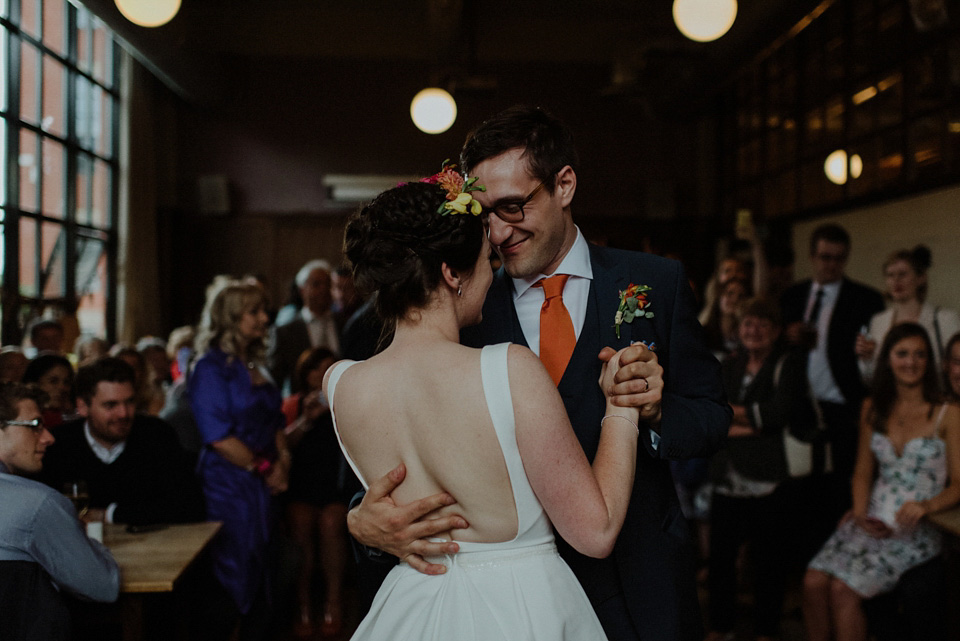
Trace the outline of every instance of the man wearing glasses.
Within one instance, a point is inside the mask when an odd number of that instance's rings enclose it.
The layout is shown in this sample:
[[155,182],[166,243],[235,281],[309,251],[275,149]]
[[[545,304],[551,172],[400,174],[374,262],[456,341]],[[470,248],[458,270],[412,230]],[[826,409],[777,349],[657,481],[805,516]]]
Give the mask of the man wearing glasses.
[[43,392],[17,383],[0,384],[0,639],[64,639],[69,637],[69,616],[59,593],[64,591],[93,601],[110,602],[117,600],[120,576],[116,562],[104,546],[88,538],[73,506],[67,498],[43,484],[27,478],[40,472],[46,448],[55,441],[42,422],[40,408]]
[[[469,136],[461,154],[461,169],[487,189],[473,195],[484,206],[489,240],[502,262],[485,301],[482,324],[461,333],[464,344],[478,346],[508,341],[528,346],[539,355],[556,382],[574,430],[589,459],[596,453],[605,403],[597,384],[602,362],[620,348],[635,344],[623,354],[617,387],[618,404],[641,408],[641,444],[630,507],[613,553],[606,560],[584,557],[558,538],[558,549],[580,580],[610,640],[701,641],[703,634],[694,579],[692,547],[670,474],[668,459],[710,456],[717,449],[727,431],[732,413],[723,396],[718,363],[706,348],[685,271],[680,263],[646,254],[590,246],[572,220],[571,205],[577,185],[577,155],[567,126],[538,108],[514,107],[488,120]],[[370,487],[363,502],[347,517],[351,533],[362,543],[397,555],[426,574],[442,570],[422,557],[451,553],[456,544],[428,542],[425,538],[450,529],[458,516],[413,522],[447,500],[443,494],[400,508],[393,507],[388,495],[403,476],[393,472]],[[544,323],[542,312],[558,298],[566,314],[560,333],[569,350],[558,359],[551,337],[557,325]],[[629,317],[622,314],[625,298],[637,298]],[[642,285],[642,306],[632,285]],[[559,287],[547,284],[560,276]]]

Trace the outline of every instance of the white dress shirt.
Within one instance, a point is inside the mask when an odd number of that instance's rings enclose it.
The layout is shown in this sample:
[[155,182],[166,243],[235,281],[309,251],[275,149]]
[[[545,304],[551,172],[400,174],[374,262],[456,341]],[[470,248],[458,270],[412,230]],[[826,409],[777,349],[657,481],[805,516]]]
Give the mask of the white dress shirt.
[[333,314],[329,311],[321,315],[316,315],[305,306],[301,310],[301,316],[305,322],[312,347],[326,347],[335,353],[339,353],[339,338]]
[[[819,289],[824,291],[816,327],[817,333],[817,344],[809,353],[807,372],[812,394],[817,400],[841,404],[845,403],[845,399],[838,386],[831,371],[828,356],[828,336],[831,319],[839,294],[842,281],[822,284],[816,282],[812,283],[804,317],[808,318],[811,312]],[[850,345],[851,352],[854,347]]]
[[543,288],[533,286],[543,278],[559,274],[566,274],[570,276],[565,285],[562,296],[563,303],[569,313],[578,341],[583,328],[590,286],[593,275],[588,244],[577,227],[577,236],[573,245],[561,262],[554,274],[540,274],[531,278],[521,279],[513,278],[514,291],[513,300],[523,334],[530,349],[539,356],[540,340],[540,314],[545,297]]
[[[86,441],[94,454],[100,461],[107,465],[111,464],[122,454],[125,449],[125,441],[115,444],[111,447],[106,447],[95,440],[90,430],[89,421],[84,423],[84,433]],[[107,506],[104,519],[106,523],[114,523],[113,518],[117,505],[115,502]]]

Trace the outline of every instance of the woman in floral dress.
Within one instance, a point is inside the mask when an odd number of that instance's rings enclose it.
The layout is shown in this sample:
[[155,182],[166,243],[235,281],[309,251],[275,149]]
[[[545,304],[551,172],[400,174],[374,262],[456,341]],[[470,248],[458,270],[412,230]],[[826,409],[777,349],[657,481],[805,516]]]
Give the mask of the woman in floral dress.
[[862,600],[893,589],[904,572],[939,555],[941,547],[939,535],[929,523],[922,522],[925,515],[950,507],[960,500],[960,407],[941,402],[930,339],[922,327],[914,323],[903,323],[892,328],[882,344],[872,392],[862,408],[857,459],[852,484],[853,507],[843,518],[837,530],[811,562],[804,580],[804,615],[809,641],[828,641],[832,638],[854,641],[867,639],[867,625],[861,606]]

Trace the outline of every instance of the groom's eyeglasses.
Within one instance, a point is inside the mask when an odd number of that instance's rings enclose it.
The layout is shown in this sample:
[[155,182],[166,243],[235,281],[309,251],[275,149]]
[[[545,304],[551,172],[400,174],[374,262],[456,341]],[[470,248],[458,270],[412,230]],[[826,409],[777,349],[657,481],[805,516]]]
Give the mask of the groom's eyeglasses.
[[522,200],[499,202],[492,207],[483,211],[488,216],[491,212],[505,222],[510,223],[517,223],[523,221],[525,216],[524,207],[538,194],[545,184],[544,182],[540,182],[527,197]]

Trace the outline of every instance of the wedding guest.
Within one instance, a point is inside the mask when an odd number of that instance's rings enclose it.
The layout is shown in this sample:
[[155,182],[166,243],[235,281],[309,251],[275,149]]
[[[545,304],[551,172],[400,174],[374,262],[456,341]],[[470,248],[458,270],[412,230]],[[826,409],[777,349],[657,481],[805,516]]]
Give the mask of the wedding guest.
[[189,325],[176,328],[170,333],[167,342],[167,358],[171,364],[170,369],[172,384],[179,382],[188,369],[189,365],[194,353],[193,344],[195,340],[196,332],[194,326]]
[[116,561],[102,544],[88,537],[71,502],[57,491],[27,477],[37,474],[43,466],[45,451],[55,440],[42,421],[40,408],[44,401],[44,393],[38,389],[17,383],[2,383],[0,387],[0,533],[0,638],[66,641],[71,635],[69,613],[62,595],[74,595],[91,601],[114,602],[119,595],[120,573]]
[[708,347],[718,359],[722,360],[735,351],[738,345],[738,316],[740,304],[748,298],[750,294],[746,282],[739,279],[731,279],[721,286],[719,295],[709,312],[703,326]]
[[117,344],[110,349],[110,356],[125,361],[135,373],[134,386],[136,392],[135,399],[135,406],[137,412],[156,417],[164,404],[164,395],[156,390],[151,381],[151,372],[144,357],[136,348],[121,344]]
[[747,265],[740,259],[734,256],[729,256],[720,261],[704,288],[702,305],[698,318],[702,326],[706,325],[717,304],[723,288],[729,281],[736,280],[746,283],[748,279]]
[[315,569],[315,550],[319,550],[319,559],[325,585],[320,631],[322,636],[333,636],[339,633],[342,625],[342,592],[348,546],[345,520],[349,496],[345,492],[344,463],[332,424],[330,410],[322,391],[322,383],[325,372],[336,361],[334,353],[326,348],[315,348],[305,352],[298,361],[296,373],[301,391],[285,399],[283,407],[287,421],[286,434],[292,453],[289,488],[286,494],[288,523],[293,537],[301,551],[298,586],[299,618],[294,630],[297,637],[310,637],[316,629],[313,605],[315,601],[312,588]]
[[[458,509],[464,520],[442,538],[456,540],[460,550],[442,576],[426,576],[404,563],[392,570],[353,639],[381,639],[404,636],[425,641],[458,638],[509,638],[520,630],[535,630],[546,639],[602,639],[604,632],[584,592],[556,551],[550,521],[579,551],[601,559],[610,554],[626,514],[638,446],[637,409],[616,407],[607,395],[604,423],[592,469],[578,443],[548,372],[529,349],[507,343],[476,350],[459,344],[459,329],[480,321],[483,302],[492,281],[489,246],[477,206],[450,167],[430,181],[411,183],[384,192],[347,222],[344,251],[354,266],[358,286],[375,290],[378,313],[394,330],[390,346],[366,362],[342,361],[329,372],[324,386],[345,454],[360,478],[377,478],[404,461],[408,479],[394,494],[398,504],[446,489],[459,506],[442,510],[436,516]],[[602,387],[611,390],[620,353],[603,370]],[[447,215],[448,194],[469,213]],[[457,393],[445,393],[456,380]]]
[[864,402],[860,428],[860,439],[853,482],[853,508],[844,516],[839,527],[810,564],[804,580],[804,617],[809,641],[828,641],[832,637],[854,641],[867,639],[866,619],[861,606],[863,600],[893,589],[903,574],[940,554],[941,536],[932,524],[922,521],[925,515],[953,506],[960,500],[960,407],[941,401],[931,342],[922,325],[901,322],[888,332],[880,349],[871,396]]
[[960,403],[960,331],[951,337],[947,344],[943,363],[944,375],[944,387],[950,400],[956,403]]
[[276,385],[286,392],[298,392],[293,375],[296,362],[302,353],[312,347],[325,347],[339,353],[339,331],[331,307],[331,268],[327,260],[311,260],[301,268],[296,277],[303,303],[300,313],[287,324],[272,326],[267,360],[270,373]]
[[873,315],[883,309],[883,299],[879,292],[846,277],[845,268],[851,251],[851,238],[843,227],[828,222],[815,228],[810,237],[809,246],[812,278],[798,283],[786,291],[781,299],[785,339],[792,345],[807,350],[807,374],[811,392],[819,407],[825,427],[825,440],[829,446],[832,471],[817,470],[802,481],[796,509],[806,516],[810,548],[803,552],[811,556],[821,546],[849,506],[850,482],[857,451],[858,417],[867,389],[860,375],[857,356],[851,347],[856,336]]
[[29,361],[18,346],[5,346],[0,351],[0,382],[4,383],[11,382],[22,382]]
[[[609,559],[590,559],[559,539],[558,549],[594,602],[606,635],[614,641],[639,639],[703,641],[689,533],[670,476],[668,460],[712,455],[726,434],[730,416],[719,379],[719,365],[704,345],[685,271],[680,263],[648,254],[609,249],[589,244],[573,221],[572,205],[577,185],[577,154],[569,127],[542,109],[517,105],[492,117],[470,134],[461,152],[462,170],[477,177],[487,190],[474,196],[487,213],[488,240],[502,261],[485,300],[481,325],[462,331],[464,345],[479,346],[510,342],[528,346],[550,364],[551,376],[588,460],[596,454],[607,397],[593,385],[615,348],[624,347],[613,393],[617,406],[639,407],[642,423],[639,445],[646,452],[636,459],[634,487],[623,531]],[[426,562],[421,555],[448,553],[448,548],[425,539],[452,526],[448,521],[415,522],[425,508],[442,506],[443,495],[418,501],[415,508],[391,507],[389,494],[403,479],[402,471],[380,479],[348,514],[348,528],[359,542],[403,558],[414,568],[428,572],[443,569]],[[561,277],[550,282],[551,300],[561,301],[573,326],[573,342],[559,305],[548,315],[542,332],[540,319],[546,298],[540,278],[556,274]],[[621,305],[654,305],[631,320],[625,318]],[[563,349],[545,337],[560,325]],[[566,279],[559,298],[551,294]]]
[[741,546],[748,542],[753,577],[755,634],[758,641],[769,641],[779,635],[785,579],[785,549],[788,538],[788,517],[791,508],[781,485],[789,478],[783,437],[788,430],[800,432],[815,429],[817,418],[807,389],[805,356],[780,344],[781,323],[778,305],[765,298],[752,298],[741,308],[738,332],[742,348],[722,363],[724,387],[734,412],[726,446],[710,461],[714,489],[710,512],[709,599],[710,641],[727,639],[734,631],[738,590],[737,563]]
[[49,318],[38,318],[31,322],[27,329],[27,333],[30,339],[30,350],[28,354],[36,355],[45,352],[49,352],[59,354],[63,354],[64,328],[60,321]]
[[187,458],[171,428],[160,419],[135,412],[135,375],[129,364],[119,358],[104,357],[78,370],[75,384],[79,419],[65,423],[56,430],[57,442],[48,448],[42,480],[55,489],[61,489],[65,483],[80,480],[87,482],[91,508],[84,517],[88,520],[139,525],[159,523],[195,522],[204,519],[201,494]]
[[74,345],[74,352],[78,366],[82,366],[88,364],[101,357],[108,355],[110,346],[106,340],[97,336],[88,334],[84,334],[78,337]]
[[346,323],[362,304],[364,300],[357,292],[353,278],[352,269],[346,265],[339,265],[331,274],[331,285],[332,309],[338,330],[342,334]]
[[932,262],[930,250],[921,244],[911,250],[901,249],[891,254],[884,263],[883,270],[886,286],[885,296],[891,301],[889,307],[871,318],[867,334],[859,333],[855,341],[855,350],[859,358],[860,369],[865,381],[869,383],[882,341],[891,327],[904,322],[914,322],[924,327],[932,341],[934,365],[939,371],[947,340],[960,330],[960,315],[954,310],[935,306],[926,301],[928,285],[928,271]]
[[210,550],[216,577],[223,591],[211,596],[211,614],[204,619],[208,627],[205,637],[228,639],[239,623],[244,638],[263,638],[269,626],[268,554],[273,528],[273,495],[286,490],[290,458],[285,439],[280,393],[264,368],[264,347],[268,318],[264,309],[264,292],[260,287],[235,281],[208,288],[210,296],[204,308],[196,342],[198,358],[188,378],[188,392],[203,444],[197,467],[206,500],[208,519],[224,523]]
[[66,357],[55,353],[44,353],[39,355],[29,363],[23,376],[23,382],[37,384],[47,395],[48,401],[43,410],[45,424],[51,429],[55,429],[67,419],[72,418],[74,413],[73,392],[74,371],[71,363]]

